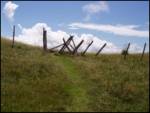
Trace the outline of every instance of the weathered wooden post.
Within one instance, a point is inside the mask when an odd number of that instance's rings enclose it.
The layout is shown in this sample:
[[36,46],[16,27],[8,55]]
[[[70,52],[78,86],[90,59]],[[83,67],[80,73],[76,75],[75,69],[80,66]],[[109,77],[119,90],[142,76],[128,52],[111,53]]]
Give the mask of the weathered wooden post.
[[144,59],[143,58],[146,46],[146,44],[145,42],[142,54],[140,60]]
[[14,43],[15,33],[15,24],[13,27],[13,36],[12,45],[12,49],[14,47]]
[[71,41],[73,37],[71,35],[66,42],[64,44],[60,50],[59,53],[63,53],[66,47],[67,46],[68,46]]
[[72,54],[76,54],[76,53],[78,49],[84,41],[83,39],[75,48],[72,53]]
[[46,32],[45,28],[43,28],[43,48],[46,52],[47,48],[47,30]]
[[74,40],[72,38],[72,41],[75,49],[76,46]]
[[54,47],[48,50],[51,51],[54,49],[64,45],[65,44],[61,44],[59,45]]
[[63,39],[64,44],[70,53],[72,52],[68,45],[67,46],[66,42],[64,38]]
[[129,42],[126,50],[125,49],[124,59],[126,59],[126,55],[127,56],[130,45],[130,44]]
[[102,50],[106,45],[106,42],[99,50],[96,54],[95,56],[97,56]]
[[92,45],[93,41],[90,42],[92,43],[90,43],[82,54],[83,56],[91,45]]
[[71,44],[71,42],[69,46],[74,50],[74,48]]

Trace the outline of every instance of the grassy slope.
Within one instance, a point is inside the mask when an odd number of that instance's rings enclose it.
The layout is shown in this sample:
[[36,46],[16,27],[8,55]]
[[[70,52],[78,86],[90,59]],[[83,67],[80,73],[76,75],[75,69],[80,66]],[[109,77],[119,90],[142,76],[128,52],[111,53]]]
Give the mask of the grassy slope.
[[122,56],[118,55],[101,55],[98,57],[91,55],[84,57],[78,56],[76,57],[64,55],[55,55],[52,53],[44,53],[42,49],[40,48],[29,46],[23,44],[17,43],[15,48],[11,48],[11,42],[5,39],[1,39],[1,107],[1,111],[102,111],[148,111],[149,109],[149,63],[148,55],[145,55],[143,61],[139,61],[139,55],[132,55],[128,56],[126,61],[123,60]]

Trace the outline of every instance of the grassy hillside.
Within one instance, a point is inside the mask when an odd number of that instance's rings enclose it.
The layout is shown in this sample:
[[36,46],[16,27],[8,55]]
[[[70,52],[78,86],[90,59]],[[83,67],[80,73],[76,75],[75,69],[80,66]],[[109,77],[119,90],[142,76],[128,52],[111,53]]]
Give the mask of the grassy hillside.
[[14,48],[11,48],[11,41],[1,38],[1,111],[98,111],[102,112],[107,111],[149,111],[149,54],[145,55],[143,61],[139,61],[139,55],[129,55],[125,61],[121,55],[99,55],[97,58],[93,55],[88,55],[85,57],[78,56],[60,55],[56,55],[52,53],[46,53],[40,48],[17,43]]

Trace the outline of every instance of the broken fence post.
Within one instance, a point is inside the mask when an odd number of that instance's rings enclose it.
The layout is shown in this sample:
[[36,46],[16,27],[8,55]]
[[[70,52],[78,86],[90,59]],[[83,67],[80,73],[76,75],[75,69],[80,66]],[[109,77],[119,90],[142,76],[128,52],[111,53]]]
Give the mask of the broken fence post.
[[90,43],[82,54],[83,56],[91,45],[92,45],[93,41],[90,42],[92,43]]
[[125,49],[124,59],[126,59],[126,55],[127,56],[130,45],[130,44],[129,42],[126,50]]
[[72,53],[72,54],[76,54],[76,53],[78,49],[82,44],[84,41],[83,39],[75,48]]
[[74,48],[71,44],[71,42],[69,46],[74,50]]
[[76,46],[74,40],[72,38],[72,41],[75,49]]
[[14,43],[15,33],[15,24],[13,27],[13,36],[12,45],[12,49],[14,47]]
[[144,59],[143,58],[146,46],[146,44],[145,42],[142,54],[140,60]]
[[106,45],[106,42],[99,50],[96,54],[95,56],[97,56],[102,50]]
[[64,44],[70,53],[73,52],[71,50],[66,43],[65,39],[63,37],[63,40]]
[[73,37],[71,35],[66,42],[65,42],[63,46],[60,50],[59,53],[63,53],[64,49],[65,51],[66,45],[68,46]]
[[43,49],[46,50],[47,50],[47,30],[46,32],[45,28],[43,28]]
[[65,44],[61,44],[59,45],[54,47],[48,50],[51,51],[54,49],[64,45]]

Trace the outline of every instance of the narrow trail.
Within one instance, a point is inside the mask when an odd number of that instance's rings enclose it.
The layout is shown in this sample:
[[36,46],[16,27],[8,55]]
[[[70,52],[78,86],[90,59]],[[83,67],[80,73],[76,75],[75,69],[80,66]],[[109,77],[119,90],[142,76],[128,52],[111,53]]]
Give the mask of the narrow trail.
[[66,57],[62,57],[64,56],[58,58],[58,59],[62,64],[67,74],[68,79],[71,80],[72,84],[71,84],[65,88],[69,93],[73,99],[72,102],[68,108],[67,111],[87,111],[88,107],[87,105],[89,101],[88,98],[88,96],[86,92],[85,84],[87,84],[85,80],[84,80],[80,77],[80,73],[76,70],[76,68],[74,64],[71,60],[70,58]]

